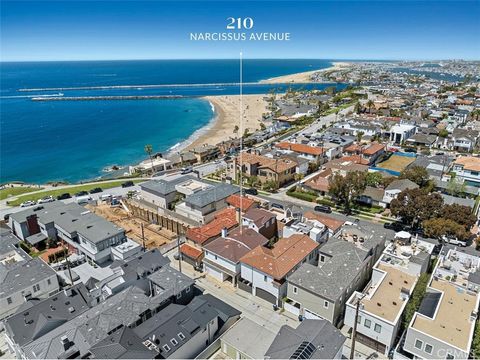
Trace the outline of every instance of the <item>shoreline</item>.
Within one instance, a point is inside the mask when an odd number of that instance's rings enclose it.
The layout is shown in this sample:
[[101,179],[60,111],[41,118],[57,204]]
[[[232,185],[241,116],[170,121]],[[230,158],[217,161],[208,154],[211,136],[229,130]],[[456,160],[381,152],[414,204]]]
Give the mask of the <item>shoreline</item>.
[[[329,71],[334,71],[349,67],[351,63],[345,62],[332,62],[330,67],[322,69],[303,72],[285,75],[271,78],[259,81],[259,83],[264,84],[301,83],[308,84],[312,83],[313,84],[320,82],[310,80],[310,76],[316,73],[328,72]],[[326,81],[322,81],[322,83],[326,83]]]

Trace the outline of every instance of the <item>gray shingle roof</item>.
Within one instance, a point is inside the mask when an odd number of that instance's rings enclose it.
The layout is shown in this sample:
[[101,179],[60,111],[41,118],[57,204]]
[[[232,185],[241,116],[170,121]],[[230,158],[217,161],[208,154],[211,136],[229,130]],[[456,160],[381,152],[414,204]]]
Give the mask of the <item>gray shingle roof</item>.
[[189,174],[184,176],[180,176],[174,179],[168,180],[161,179],[157,180],[151,180],[143,183],[139,185],[142,190],[154,193],[161,195],[166,195],[176,191],[175,186],[183,182],[195,178]]
[[287,325],[283,325],[264,356],[275,359],[290,359],[303,342],[307,342],[313,345],[314,350],[309,358],[314,359],[332,359],[341,349],[346,339],[341,333],[339,329],[336,328],[326,320],[305,320],[295,329]]
[[10,294],[29,288],[41,281],[56,275],[55,271],[42,260],[39,258],[35,258],[26,261],[22,261],[7,265],[0,264],[0,298],[4,298]]
[[420,187],[415,183],[408,179],[399,179],[393,181],[387,186],[385,190],[398,190],[402,191],[408,189],[415,189]]
[[293,284],[315,294],[331,300],[336,301],[354,281],[357,275],[362,271],[364,263],[368,257],[368,252],[357,247],[349,242],[331,239],[325,246],[320,249],[321,253],[327,254],[332,257],[325,257],[325,263],[320,263],[318,267],[307,263],[303,264],[292,274],[288,278],[288,282]]
[[44,300],[37,302],[25,310],[23,309],[7,319],[5,325],[10,336],[17,345],[22,346],[44,335],[51,330],[72,319],[90,308],[91,304],[91,299],[85,286],[81,283],[68,290],[62,291]]

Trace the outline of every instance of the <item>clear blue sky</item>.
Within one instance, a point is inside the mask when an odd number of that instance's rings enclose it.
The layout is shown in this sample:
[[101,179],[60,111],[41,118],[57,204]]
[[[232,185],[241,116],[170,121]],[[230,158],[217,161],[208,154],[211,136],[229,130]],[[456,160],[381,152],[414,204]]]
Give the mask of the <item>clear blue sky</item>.
[[[308,58],[343,59],[480,59],[480,1],[275,1],[251,1],[247,2],[225,1],[82,1],[7,1],[1,0],[1,61],[54,60],[127,59],[236,58],[241,48],[247,58]],[[193,42],[189,40],[189,32],[229,32],[225,28],[227,16],[240,17],[250,16],[255,20],[254,32],[291,32],[291,42]]]

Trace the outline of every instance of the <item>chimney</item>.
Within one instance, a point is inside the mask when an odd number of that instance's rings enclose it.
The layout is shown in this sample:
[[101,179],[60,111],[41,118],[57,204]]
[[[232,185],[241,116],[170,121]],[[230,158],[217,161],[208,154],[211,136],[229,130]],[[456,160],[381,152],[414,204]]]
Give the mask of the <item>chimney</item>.
[[228,229],[225,227],[224,227],[221,232],[221,236],[224,238],[226,238],[228,234]]
[[63,347],[63,350],[66,351],[68,350],[70,346],[70,342],[67,336],[65,335],[63,335],[60,340],[61,340],[61,343]]

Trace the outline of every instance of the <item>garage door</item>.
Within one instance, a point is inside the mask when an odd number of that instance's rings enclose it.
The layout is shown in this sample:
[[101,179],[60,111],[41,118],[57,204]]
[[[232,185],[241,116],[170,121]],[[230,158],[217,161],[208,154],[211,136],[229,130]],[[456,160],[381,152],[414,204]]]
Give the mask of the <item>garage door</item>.
[[276,304],[277,302],[277,301],[276,297],[272,294],[260,288],[256,288],[256,296],[257,296],[273,304]]
[[221,272],[206,264],[204,265],[206,265],[205,269],[207,273],[208,274],[213,277],[217,279],[217,280],[222,282],[223,280],[223,275]]
[[304,315],[305,319],[312,319],[316,320],[323,319],[323,318],[311,311],[305,308],[304,311]]

